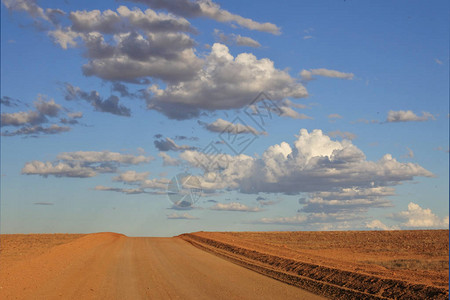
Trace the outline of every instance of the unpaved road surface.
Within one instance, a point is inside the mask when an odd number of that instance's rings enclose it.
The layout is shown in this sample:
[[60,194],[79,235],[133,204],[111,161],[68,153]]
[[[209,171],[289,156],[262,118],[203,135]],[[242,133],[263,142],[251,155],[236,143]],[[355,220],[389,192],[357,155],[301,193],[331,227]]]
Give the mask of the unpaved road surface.
[[134,238],[112,233],[100,233],[85,236],[68,243],[54,247],[41,255],[26,259],[6,268],[0,268],[0,299],[285,299],[324,299],[301,289],[283,283],[256,273],[196,248],[180,238]]

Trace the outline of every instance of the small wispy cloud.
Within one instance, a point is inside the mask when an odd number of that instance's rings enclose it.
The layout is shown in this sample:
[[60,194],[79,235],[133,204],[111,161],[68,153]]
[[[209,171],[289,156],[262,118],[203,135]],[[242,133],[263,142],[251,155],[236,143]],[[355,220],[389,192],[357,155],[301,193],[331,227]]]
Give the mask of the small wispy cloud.
[[120,188],[108,187],[100,185],[99,185],[95,187],[94,190],[101,191],[107,191],[123,193],[129,195],[139,194],[150,193],[140,188]]
[[305,35],[303,37],[304,40],[311,39],[313,38],[312,33],[313,31],[314,33],[314,28],[308,28],[304,30],[303,31]]
[[317,69],[303,70],[300,73],[301,78],[305,81],[309,81],[313,79],[313,76],[319,76],[333,78],[345,79],[350,80],[354,78],[354,74],[352,73],[347,73],[339,71],[322,68]]
[[335,130],[336,131],[328,132],[328,135],[331,137],[339,137],[350,140],[354,140],[357,136],[357,135],[350,132],[345,131]]
[[333,114],[331,114],[327,117],[330,119],[340,119],[344,118],[340,115],[335,113]]
[[168,217],[166,218],[171,219],[177,219],[192,220],[196,220],[200,218],[191,215],[187,213],[177,214],[179,213],[173,213],[166,216]]
[[308,219],[305,215],[301,215],[299,214],[291,217],[287,217],[267,218],[263,218],[257,221],[256,223],[267,224],[292,225],[305,224]]
[[406,146],[407,151],[408,152],[400,157],[404,158],[414,158],[414,154],[413,150],[407,147]]
[[449,147],[448,147],[445,149],[444,147],[440,146],[435,148],[432,150],[438,151],[442,151],[446,153],[449,153],[450,151]]
[[417,114],[410,110],[405,111],[403,110],[396,111],[390,110],[387,117],[386,122],[390,123],[395,122],[421,122],[431,120],[435,120],[435,116],[428,112],[422,112],[421,116]]
[[252,47],[257,48],[261,47],[261,44],[257,41],[249,37],[233,34],[226,34],[221,31],[217,29],[214,29],[214,34],[219,41],[225,44],[230,45],[234,45]]
[[241,203],[236,202],[232,202],[230,203],[218,203],[210,208],[211,210],[230,211],[252,212],[257,212],[261,211],[261,208],[255,207],[250,207]]
[[328,117],[330,123],[335,123],[338,119],[342,119],[344,118],[340,115],[336,113],[332,113],[334,114],[329,114]]
[[364,123],[365,124],[380,124],[381,122],[377,120],[371,119],[373,120],[369,120],[362,118],[359,119],[355,121],[349,122],[352,124]]

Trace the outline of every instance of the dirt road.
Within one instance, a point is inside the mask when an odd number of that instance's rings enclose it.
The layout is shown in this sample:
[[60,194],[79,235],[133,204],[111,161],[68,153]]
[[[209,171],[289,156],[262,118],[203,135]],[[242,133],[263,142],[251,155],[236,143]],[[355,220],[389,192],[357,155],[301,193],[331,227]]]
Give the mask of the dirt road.
[[45,254],[22,261],[7,269],[0,269],[0,299],[182,299],[324,299],[318,296],[248,270],[201,250],[178,238],[134,238],[112,233],[101,233],[86,236],[69,243],[52,248]]

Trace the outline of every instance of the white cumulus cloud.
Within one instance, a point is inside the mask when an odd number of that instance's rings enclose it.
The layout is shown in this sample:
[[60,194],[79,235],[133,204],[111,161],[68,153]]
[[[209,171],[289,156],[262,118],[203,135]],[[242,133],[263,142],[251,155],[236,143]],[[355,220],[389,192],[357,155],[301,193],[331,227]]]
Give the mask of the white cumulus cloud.
[[416,203],[410,202],[408,205],[408,209],[392,215],[391,219],[397,220],[402,222],[401,225],[402,227],[413,228],[449,228],[449,217],[440,218],[436,215],[428,208],[423,208]]
[[227,46],[216,42],[212,47],[210,53],[205,59],[203,66],[190,81],[169,84],[163,89],[156,85],[149,87],[147,91],[147,105],[149,109],[153,109],[166,114],[169,118],[182,119],[197,117],[202,109],[209,111],[241,108],[247,105],[263,90],[271,95],[272,100],[281,100],[288,97],[301,98],[308,95],[305,87],[285,71],[276,69],[273,62],[267,58],[257,59],[252,53],[242,53],[234,57],[230,54]]
[[[270,147],[258,158],[242,154],[237,156],[223,155],[223,164],[216,170],[206,169],[203,179],[205,187],[212,188],[225,188],[236,189],[246,193],[256,193],[261,192],[294,194],[304,192],[315,192],[346,188],[368,188],[380,186],[393,186],[405,181],[411,180],[416,176],[433,177],[433,174],[417,164],[399,162],[389,154],[384,155],[379,161],[367,161],[364,153],[348,140],[334,141],[320,130],[309,132],[302,128],[297,139],[292,146],[285,142]],[[196,167],[201,167],[201,162],[205,154],[195,151],[185,151],[179,157]],[[209,180],[211,173],[215,174],[210,178],[216,178],[213,183]]]
[[397,230],[400,228],[397,226],[393,226],[389,227],[379,220],[376,219],[371,221],[366,224],[366,228],[374,230]]

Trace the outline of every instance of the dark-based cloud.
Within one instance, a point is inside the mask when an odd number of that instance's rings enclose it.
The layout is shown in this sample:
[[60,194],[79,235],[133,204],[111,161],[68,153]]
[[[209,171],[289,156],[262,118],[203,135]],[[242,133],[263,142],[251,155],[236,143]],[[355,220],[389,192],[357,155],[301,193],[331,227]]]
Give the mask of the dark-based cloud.
[[206,129],[211,132],[221,133],[242,134],[265,135],[268,133],[264,131],[259,131],[252,127],[246,124],[238,123],[243,121],[239,119],[236,119],[232,122],[227,121],[220,118],[211,123],[207,123],[200,121],[197,122]]
[[198,141],[199,139],[198,137],[194,137],[182,136],[178,135],[174,137],[174,140],[179,140],[179,141],[183,140]]
[[[295,194],[309,192],[319,192],[332,191],[337,188],[357,188],[362,189],[393,186],[412,179],[417,176],[434,177],[432,173],[417,164],[399,162],[389,154],[384,155],[379,161],[367,161],[364,153],[348,140],[338,141],[333,141],[320,130],[310,132],[302,128],[293,146],[285,142],[270,147],[262,154],[260,158],[248,156],[243,154],[234,156],[228,155],[221,155],[225,158],[210,168],[205,170],[209,175],[201,178],[203,189],[229,189],[238,190],[244,193],[278,193]],[[194,167],[204,168],[209,158],[203,153],[196,151],[183,151],[179,157]],[[214,182],[207,179],[214,178]]]
[[115,173],[120,166],[138,165],[139,164],[148,163],[155,158],[150,156],[126,154],[108,151],[78,151],[76,152],[70,152],[60,153],[55,161],[51,162],[32,161],[26,163],[22,170],[22,174],[31,175],[40,175],[46,177],[50,175],[57,177],[78,177],[80,178],[93,177],[101,173]]
[[79,123],[78,119],[82,118],[83,117],[83,113],[81,112],[75,112],[71,113],[67,113],[68,118],[61,118],[60,121],[63,125],[64,124],[74,125]]
[[86,92],[82,90],[78,87],[73,86],[69,83],[65,83],[65,99],[70,101],[71,100],[83,100],[91,104],[96,111],[110,113],[115,115],[131,117],[131,112],[129,108],[119,103],[119,99],[116,95],[112,95],[104,100],[97,91]]
[[[2,127],[14,126],[15,127],[21,127],[15,130],[6,130],[2,131],[1,135],[10,137],[19,135],[28,136],[37,136],[41,134],[56,134],[71,131],[71,126],[62,126],[58,124],[52,124],[48,126],[43,124],[48,123],[55,118],[61,115],[65,109],[59,104],[58,104],[52,99],[48,101],[44,100],[44,96],[39,95],[38,100],[33,102],[35,110],[22,111],[10,113],[1,113],[1,121]],[[78,122],[71,122],[72,118],[69,113],[64,117],[59,119],[60,123],[64,125],[72,125]],[[16,100],[10,103],[18,104],[22,104],[21,100]],[[7,101],[11,101],[9,97],[4,97]]]
[[56,117],[58,115],[62,108],[62,106],[58,104],[52,99],[49,101],[45,101],[41,99],[39,99],[39,100],[35,102],[35,106],[38,112],[39,112],[43,115],[52,117]]
[[137,95],[133,93],[130,93],[127,86],[126,85],[119,82],[113,82],[111,88],[113,92],[117,92],[119,93],[121,97],[126,97],[133,98],[137,97]]
[[14,113],[1,113],[1,120],[2,126],[12,126],[35,125],[40,124],[48,122],[47,117],[55,117],[59,114],[62,109],[62,106],[58,104],[52,99],[48,101],[43,100],[43,96],[39,96],[38,100],[34,102],[36,110],[22,111]]
[[104,34],[112,34],[123,33],[140,30],[147,32],[160,32],[164,33],[177,32],[188,32],[195,33],[196,31],[186,19],[169,14],[162,13],[158,13],[150,9],[143,11],[138,8],[130,9],[125,6],[120,6],[117,11],[109,10],[101,11],[97,10],[87,11],[74,11],[69,14],[69,18],[72,23],[70,30],[74,32],[83,33],[98,32]]
[[22,128],[12,131],[10,131],[6,130],[1,133],[2,136],[8,136],[27,135],[48,134],[57,134],[70,131],[71,127],[66,126],[62,126],[55,124],[53,124],[47,127],[39,125],[22,127]]
[[[267,58],[257,59],[252,53],[242,53],[233,57],[225,45],[217,43],[212,46],[209,54],[197,54],[195,42],[191,36],[197,32],[185,17],[208,17],[220,22],[233,23],[254,30],[279,33],[279,27],[270,23],[260,23],[231,13],[223,9],[217,4],[209,0],[197,1],[140,1],[153,8],[165,9],[172,13],[157,12],[151,9],[143,10],[136,8],[130,9],[121,5],[115,10],[72,11],[68,13],[64,24],[55,25],[47,32],[54,42],[63,48],[80,47],[87,61],[82,67],[83,75],[94,76],[113,83],[112,92],[117,92],[122,97],[134,97],[138,95],[129,92],[123,83],[153,84],[138,94],[147,101],[147,108],[158,111],[173,119],[187,119],[197,117],[206,112],[242,108],[253,100],[255,96],[263,90],[271,94],[275,101],[289,98],[301,98],[307,96],[307,91],[298,78],[291,77],[287,71],[275,68],[273,62]],[[130,113],[128,108],[120,104],[117,96],[113,95],[104,100],[95,90],[89,93],[67,85],[67,98],[81,98],[90,103],[97,110],[127,117]],[[34,15],[43,20],[49,20],[45,11],[33,2],[33,7],[17,7],[12,9],[18,10],[35,11]],[[236,35],[232,37],[238,45],[259,46],[258,42],[248,37]],[[287,106],[282,106],[281,115],[301,119],[308,117],[293,110]],[[59,15],[55,9],[52,14]]]
[[210,0],[193,1],[187,0],[129,0],[131,1],[145,4],[155,9],[165,9],[173,13],[187,18],[200,17],[206,17],[220,22],[236,24],[251,30],[255,30],[272,33],[273,34],[280,34],[280,28],[274,24],[266,22],[267,23],[260,23],[248,18],[245,18],[239,15],[233,14],[219,7],[221,6]]
[[196,33],[188,21],[183,18],[170,14],[158,13],[150,9],[143,11],[137,8],[131,10],[124,6],[120,6],[116,11],[106,10],[102,12],[97,10],[70,12],[70,20],[72,25],[64,28],[58,27],[48,33],[63,49],[82,45],[85,50],[85,55],[89,60],[81,69],[86,76],[94,76],[115,82],[119,81],[140,83],[149,82],[148,77],[156,78],[171,82],[183,80],[187,80],[194,75],[201,66],[201,60],[195,54],[195,41],[186,33]]
[[2,96],[0,100],[1,105],[5,106],[6,107],[17,107],[23,105],[24,105],[24,103],[18,99],[13,98],[8,96]]
[[[377,161],[368,161],[363,152],[354,145],[350,140],[334,141],[320,130],[309,131],[302,129],[292,146],[285,142],[271,146],[261,155],[254,157],[242,154],[234,156],[223,154],[221,160],[197,151],[184,151],[178,156],[193,167],[203,170],[204,174],[197,177],[201,184],[203,190],[232,190],[250,194],[264,193],[269,194],[282,193],[290,195],[301,194],[308,194],[300,200],[301,207],[297,216],[287,218],[262,220],[261,223],[288,224],[321,224],[325,227],[336,222],[343,226],[350,226],[348,222],[364,216],[370,208],[392,207],[392,203],[388,198],[395,194],[394,187],[417,177],[434,177],[435,175],[418,164],[399,162],[388,153]],[[260,197],[258,202],[267,201]],[[214,165],[207,162],[214,160]]]
[[320,212],[327,213],[336,213],[344,211],[348,212],[353,211],[362,212],[367,212],[369,208],[392,207],[392,203],[386,197],[395,195],[394,188],[390,187],[379,187],[375,188],[338,188],[331,192],[323,192],[311,193],[308,199],[305,198],[298,200],[302,207],[298,212],[316,213]]
[[228,45],[234,45],[252,47],[257,48],[261,47],[261,44],[257,41],[249,37],[242,36],[237,34],[226,34],[219,30],[215,29],[214,34],[221,44],[222,43]]
[[258,59],[251,53],[242,53],[235,57],[230,54],[227,46],[217,43],[212,46],[210,54],[205,58],[202,69],[189,81],[169,84],[164,88],[154,84],[149,87],[144,93],[148,109],[158,110],[172,119],[186,119],[198,117],[202,111],[228,110],[242,108],[251,103],[254,98],[263,90],[270,94],[272,100],[277,101],[287,98],[302,98],[308,95],[306,89],[297,79],[293,78],[285,71],[276,69],[273,62],[268,59]]
[[179,145],[175,143],[172,139],[166,137],[165,139],[155,140],[154,143],[155,147],[160,151],[177,151],[194,150],[197,148],[192,146],[186,145]]

